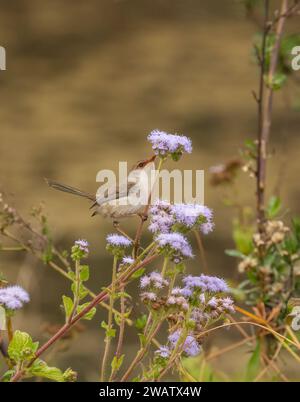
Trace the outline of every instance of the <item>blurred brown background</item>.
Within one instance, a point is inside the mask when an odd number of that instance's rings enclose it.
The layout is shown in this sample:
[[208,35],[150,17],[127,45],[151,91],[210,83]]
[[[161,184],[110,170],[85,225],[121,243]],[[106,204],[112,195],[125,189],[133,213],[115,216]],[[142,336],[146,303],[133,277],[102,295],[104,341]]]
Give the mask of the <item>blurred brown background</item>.
[[[205,203],[214,209],[216,230],[204,240],[211,272],[232,279],[237,279],[235,261],[224,255],[224,248],[232,248],[231,232],[233,213],[222,205],[219,192],[209,186],[208,168],[235,156],[245,140],[256,136],[256,106],[251,94],[258,81],[257,68],[253,61],[251,46],[256,27],[246,19],[242,2],[233,0],[214,1],[202,0],[72,0],[15,0],[1,5],[0,20],[0,45],[7,49],[7,71],[0,73],[0,116],[1,128],[0,159],[0,184],[5,191],[11,193],[14,205],[25,215],[32,206],[44,200],[56,241],[59,246],[69,248],[76,238],[87,238],[91,245],[91,274],[90,287],[95,291],[109,282],[111,270],[111,260],[104,249],[104,238],[112,229],[111,223],[98,217],[90,218],[87,201],[50,190],[42,179],[48,177],[94,192],[96,188],[95,176],[98,170],[104,168],[116,169],[119,160],[127,160],[130,164],[151,154],[151,149],[146,140],[147,133],[155,128],[184,134],[192,138],[194,153],[183,158],[179,165],[169,163],[169,168],[206,169]],[[296,107],[300,95],[292,81],[276,98],[272,136],[273,155],[269,167],[269,190],[278,189],[285,205],[295,214],[299,212],[299,113]],[[13,282],[17,281],[31,293],[32,301],[17,317],[16,324],[22,329],[31,332],[37,339],[44,340],[39,328],[46,322],[59,323],[64,319],[59,308],[61,293],[70,291],[63,278],[31,257],[1,253],[0,270]],[[54,358],[52,362],[63,368],[70,366],[79,371],[81,380],[96,380],[103,342],[103,331],[99,327],[105,313],[101,311],[80,338],[74,341],[69,351]],[[254,206],[254,182],[244,174],[239,182],[238,189],[241,200]],[[237,375],[239,367],[223,357],[217,367],[225,367],[227,374]],[[137,348],[137,337],[131,329],[127,337],[127,350],[132,354]],[[221,344],[236,333],[232,330],[216,337],[215,342]],[[201,272],[202,268],[197,258],[190,266],[194,273]],[[133,235],[136,221],[126,221],[127,230]],[[296,33],[299,18],[289,30]],[[242,362],[246,356],[239,356],[238,362]],[[136,282],[131,288],[135,292]]]

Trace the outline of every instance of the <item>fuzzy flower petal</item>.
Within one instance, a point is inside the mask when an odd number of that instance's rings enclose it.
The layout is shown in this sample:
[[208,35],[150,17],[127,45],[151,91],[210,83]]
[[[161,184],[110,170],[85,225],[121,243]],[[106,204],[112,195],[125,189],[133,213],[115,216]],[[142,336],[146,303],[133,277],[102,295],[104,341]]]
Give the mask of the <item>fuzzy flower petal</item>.
[[172,253],[174,257],[191,258],[193,258],[193,255],[191,247],[188,241],[183,235],[179,233],[174,232],[172,233],[165,233],[159,234],[156,238],[157,243],[160,248],[163,249],[171,250]]
[[24,304],[29,302],[30,300],[29,294],[21,287],[19,286],[8,286],[8,287],[0,289],[0,304],[1,304],[5,307],[12,310],[16,310],[22,308]]
[[132,257],[128,256],[124,256],[122,260],[122,264],[130,265],[134,263],[134,259]]
[[132,243],[132,241],[125,237],[125,236],[117,234],[109,234],[106,239],[108,244],[115,247],[125,248],[130,246]]
[[184,284],[185,282],[186,287],[195,289],[196,288],[203,290],[201,291],[214,292],[216,293],[221,292],[228,292],[229,290],[228,286],[224,280],[220,278],[214,276],[210,276],[204,275],[203,274],[199,276],[190,276],[192,275],[186,276],[183,280]]
[[168,154],[183,153],[181,152],[192,153],[192,145],[191,141],[188,137],[180,135],[175,134],[169,134],[163,131],[153,130],[147,137],[148,141],[152,144],[152,147],[156,155],[165,156]]
[[160,346],[158,350],[155,351],[155,354],[158,355],[163,358],[167,358],[169,357],[171,352],[170,353],[170,349],[166,346]]
[[[188,335],[184,343],[183,348],[184,352],[189,356],[197,356],[201,351],[201,347],[197,341],[192,335]],[[173,349],[175,347],[181,335],[181,332],[182,331],[178,330],[174,332],[168,337],[169,342],[171,343]]]
[[80,239],[74,242],[75,246],[78,246],[80,250],[84,252],[84,253],[88,253],[89,251],[89,245],[87,241],[83,239]]

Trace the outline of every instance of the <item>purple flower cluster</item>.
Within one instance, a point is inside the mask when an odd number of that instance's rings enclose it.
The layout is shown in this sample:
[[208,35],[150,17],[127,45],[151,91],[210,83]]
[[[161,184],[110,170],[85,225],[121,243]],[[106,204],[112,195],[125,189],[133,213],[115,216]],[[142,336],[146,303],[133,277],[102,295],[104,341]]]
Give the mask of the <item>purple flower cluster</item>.
[[212,217],[212,210],[207,207],[203,205],[195,204],[176,204],[172,206],[172,211],[175,217],[175,221],[181,224],[187,228],[192,228],[199,223],[201,229],[202,229],[202,225],[206,223],[210,223],[213,228]]
[[229,297],[216,297],[214,296],[210,298],[206,298],[204,294],[201,294],[199,298],[200,303],[200,307],[193,308],[191,315],[191,319],[196,323],[196,327],[199,331],[205,327],[206,327],[209,322],[220,319],[224,313],[235,313],[234,305],[234,301]]
[[87,241],[83,239],[78,239],[80,240],[76,240],[74,244],[76,245],[74,246],[78,246],[80,250],[86,254],[90,253],[89,252],[89,245]]
[[121,248],[125,248],[129,247],[132,243],[132,241],[124,236],[123,235],[115,234],[109,234],[106,239],[108,244],[109,245],[115,247]]
[[190,275],[185,277],[183,280],[184,283],[186,288],[192,290],[198,289],[204,292],[210,292],[214,293],[223,292],[227,292],[229,291],[228,286],[224,280],[220,278],[214,276],[210,276],[204,275],[203,274],[199,276],[192,276]]
[[171,293],[174,296],[182,296],[186,298],[190,298],[188,297],[192,296],[193,292],[191,289],[184,287],[185,288],[175,287],[174,288]]
[[214,225],[212,220],[213,216],[211,209],[203,205],[195,204],[177,204],[171,205],[168,201],[157,200],[150,209],[151,223],[150,221],[149,230],[154,233],[170,233],[176,224],[188,230],[198,227],[205,235],[213,230]]
[[[201,347],[193,335],[189,334],[186,338],[183,345],[183,351],[189,356],[197,356],[201,351]],[[178,342],[180,338],[181,334],[181,330],[177,330],[170,335],[169,335],[168,339],[170,343],[172,348],[174,348]]]
[[172,295],[167,298],[166,305],[169,306],[175,306],[180,308],[180,310],[188,311],[187,310],[189,309],[189,304],[185,297],[181,296],[176,296],[172,294]]
[[160,273],[156,272],[153,272],[148,275],[143,276],[140,280],[140,287],[143,289],[147,287],[153,287],[156,289],[161,289],[164,287],[169,285],[169,284],[168,280],[164,279]]
[[167,358],[169,357],[171,352],[169,348],[170,347],[164,346],[160,346],[158,350],[155,351],[155,354],[158,355],[163,358]]
[[171,134],[165,133],[167,132],[157,130],[153,130],[147,137],[148,141],[152,144],[152,148],[156,155],[165,156],[169,154],[182,154],[183,152],[190,153],[192,152],[192,145],[191,141],[188,137],[181,135]]
[[141,294],[141,298],[143,302],[152,302],[157,300],[157,294],[154,292],[144,292]]
[[19,286],[8,286],[10,287],[2,288],[0,290],[0,304],[4,306],[4,307],[8,309],[13,310],[21,309],[26,302],[27,304],[30,300],[29,294],[21,287]]
[[153,233],[170,233],[171,229],[175,222],[171,210],[171,204],[167,201],[159,200],[158,198],[149,210],[151,219],[149,229]]
[[[201,346],[193,334],[202,332],[209,325],[224,317],[224,313],[234,313],[234,301],[229,297],[223,294],[229,290],[225,281],[217,277],[203,275],[197,276],[186,276],[183,280],[184,287],[174,287],[168,296],[159,296],[156,291],[150,292],[146,292],[142,294],[142,301],[155,302],[157,303],[152,307],[156,309],[163,308],[166,315],[170,314],[178,319],[175,322],[184,324],[186,316],[186,311],[190,312],[189,320],[193,321],[194,325],[194,329],[189,332],[185,339],[181,339],[182,332],[184,327],[178,328],[169,335],[167,345],[161,347],[155,352],[156,356],[167,359],[178,343],[181,343],[180,347],[187,356],[196,356],[202,351]],[[142,282],[146,281],[146,285],[149,285],[149,278],[143,277]]]
[[187,258],[193,258],[193,255],[191,247],[187,239],[183,235],[179,233],[174,232],[172,233],[162,233],[158,235],[155,239],[160,249],[170,255],[175,263],[179,263],[182,259]]

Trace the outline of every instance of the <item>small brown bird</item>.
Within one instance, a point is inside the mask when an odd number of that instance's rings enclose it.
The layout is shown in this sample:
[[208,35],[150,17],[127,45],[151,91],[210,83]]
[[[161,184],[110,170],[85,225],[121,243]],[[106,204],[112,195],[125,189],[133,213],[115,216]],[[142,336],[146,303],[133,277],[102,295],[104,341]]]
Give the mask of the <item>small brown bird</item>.
[[[149,183],[153,184],[150,180],[153,173],[150,172],[156,171],[154,161],[156,156],[154,154],[151,158],[139,161],[135,165],[128,175],[126,182],[120,184],[106,189],[103,194],[98,193],[94,195],[70,186],[49,179],[45,179],[48,185],[54,189],[89,199],[93,202],[91,209],[94,208],[93,216],[98,214],[104,217],[109,217],[113,219],[116,224],[120,218],[131,217],[129,216],[138,215],[142,216],[150,195],[151,189]],[[143,197],[139,200],[137,193],[143,193]]]

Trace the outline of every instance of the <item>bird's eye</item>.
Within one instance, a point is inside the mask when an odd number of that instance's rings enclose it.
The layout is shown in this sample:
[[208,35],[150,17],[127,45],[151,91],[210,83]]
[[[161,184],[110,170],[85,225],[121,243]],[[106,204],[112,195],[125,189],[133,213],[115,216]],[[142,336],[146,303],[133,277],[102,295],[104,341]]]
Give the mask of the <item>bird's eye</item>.
[[140,162],[138,165],[138,167],[142,168],[144,166],[144,162]]

